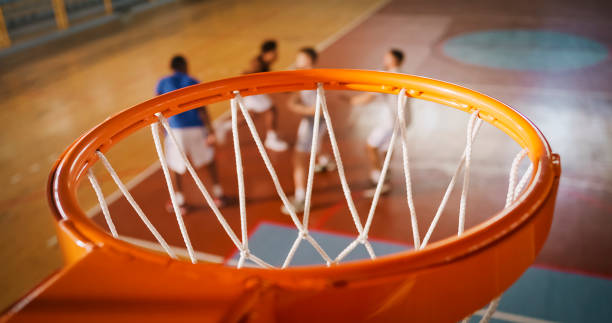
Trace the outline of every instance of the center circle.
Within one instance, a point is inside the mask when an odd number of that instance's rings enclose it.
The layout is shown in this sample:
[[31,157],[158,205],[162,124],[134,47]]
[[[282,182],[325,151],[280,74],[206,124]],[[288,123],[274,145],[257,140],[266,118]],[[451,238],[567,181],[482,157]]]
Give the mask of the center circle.
[[514,29],[510,30],[493,30],[476,32],[464,34],[454,37],[445,42],[443,46],[444,54],[460,62],[473,65],[511,70],[530,71],[564,71],[583,68],[594,65],[606,59],[608,55],[607,47],[596,41],[583,37],[555,31],[527,30]]

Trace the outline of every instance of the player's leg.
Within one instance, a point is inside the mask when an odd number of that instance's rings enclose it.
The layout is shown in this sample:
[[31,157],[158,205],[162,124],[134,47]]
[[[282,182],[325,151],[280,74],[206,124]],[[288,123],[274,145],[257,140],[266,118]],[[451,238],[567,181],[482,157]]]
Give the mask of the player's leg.
[[272,105],[268,110],[264,112],[265,116],[265,124],[267,131],[271,131],[275,132],[277,128],[278,120],[278,112],[276,106]]
[[[231,133],[232,129],[231,115],[228,115],[215,122],[215,126],[214,130],[216,139],[218,144],[224,144],[226,140],[229,133]],[[239,109],[236,116],[237,118],[238,127],[247,122]],[[253,118],[252,114],[251,115]]]
[[[293,209],[297,213],[301,213],[304,211],[306,191],[306,176],[308,160],[308,154],[297,150],[295,150],[293,154],[293,169],[294,191],[294,195],[289,201]],[[281,212],[285,214],[289,214],[289,212],[283,204],[281,207]]]
[[[175,196],[181,213],[184,214],[186,213],[185,199],[183,194],[182,177],[186,170],[186,166],[183,160],[178,148],[174,143],[170,137],[167,134],[164,140],[164,151],[169,170],[170,169],[175,191]],[[184,141],[184,133],[183,129],[171,129],[180,146],[184,149],[185,146]],[[168,200],[166,204],[166,209],[173,214],[174,211],[171,200]]]
[[[218,144],[224,144],[227,138],[227,136],[232,130],[232,124],[231,115],[228,114],[222,117],[215,122],[214,130],[216,139]],[[237,120],[238,127],[245,123],[246,123],[246,119],[242,114],[240,108],[238,108],[238,112],[236,116]],[[245,104],[252,118],[254,118],[252,111],[247,104],[252,100],[244,98]]]
[[[331,172],[336,170],[337,166],[333,158],[332,159],[332,154],[329,150],[329,148],[325,149],[324,147],[330,147],[331,145],[329,136],[326,135],[328,129],[324,126],[321,127],[322,130],[319,135],[319,147],[318,151],[317,162],[315,166],[315,172],[319,173],[322,172]],[[325,146],[322,145],[323,141],[325,141]],[[322,119],[321,122],[325,122]]]
[[182,174],[180,174],[174,171],[171,171],[171,176],[172,180],[175,185],[175,191],[177,192],[181,192],[183,191],[182,186]]
[[[215,122],[215,128],[214,126],[215,136],[219,144],[223,144],[225,143],[227,134],[231,131],[231,116],[225,116],[227,117],[222,117]],[[237,115],[240,116],[240,114]]]
[[273,103],[272,99],[266,94],[260,94],[262,95],[257,95],[245,97],[244,100],[245,105],[249,111],[263,117],[266,131],[266,137],[264,141],[265,148],[275,151],[284,151],[288,148],[288,144],[285,141],[281,140],[276,131],[277,127],[277,121],[278,115],[277,110]]
[[213,184],[212,190],[213,196],[215,200],[215,204],[219,207],[223,207],[227,204],[227,200],[224,194],[224,192],[219,180],[218,172],[215,160],[213,158],[206,166],[207,170]]
[[[288,148],[288,144],[279,137],[276,131],[278,115],[277,110],[269,96],[265,94],[257,95],[244,97],[243,100],[245,106],[253,118],[257,118],[262,117],[264,120],[264,124],[266,132],[266,136],[264,142],[265,147],[274,151],[284,151]],[[220,143],[224,143],[226,138],[227,133],[231,130],[231,120],[227,120],[219,122],[215,130],[217,139]],[[239,112],[238,117],[238,123],[240,124],[245,121],[243,117]]]
[[[312,137],[312,123],[307,118],[303,118],[300,122],[298,127],[297,138],[293,155],[293,169],[294,191],[294,195],[290,202],[291,202],[293,207],[296,212],[303,212],[306,186],[307,167],[308,159]],[[284,206],[280,208],[283,213],[288,214],[288,212]]]
[[214,158],[215,154],[215,149],[213,144],[207,144],[208,129],[204,127],[195,127],[189,130],[191,130],[186,146],[190,154],[194,167],[199,168],[205,165],[212,183],[212,193],[215,203],[218,207],[222,207],[227,203],[219,179],[218,172]]
[[309,154],[295,149],[293,156],[293,164],[294,168],[293,175],[295,189],[294,193],[294,197],[293,201],[296,212],[302,212],[305,199],[306,182]]
[[267,148],[274,151],[284,151],[288,148],[288,144],[279,137],[277,133],[277,123],[278,115],[276,106],[271,106],[270,108],[260,114],[263,114],[266,130],[266,137],[264,143]]
[[[297,138],[293,158],[293,175],[295,190],[291,202],[296,212],[303,212],[306,192],[306,186],[311,149],[314,122],[314,118],[303,118],[300,122],[298,129]],[[320,146],[326,129],[324,123],[319,123],[319,133],[317,143],[317,151]],[[284,213],[288,213],[286,209],[283,206],[282,210]]]
[[[377,184],[381,176],[383,156],[384,152],[388,147],[393,130],[392,127],[379,125],[368,135],[366,146],[366,151],[368,158],[370,168],[370,172],[369,176],[372,187],[364,192],[364,195],[369,196],[373,196]],[[386,183],[382,186],[382,192],[385,193],[390,190],[390,186]],[[384,179],[385,183],[389,178],[387,175]]]
[[366,145],[366,153],[368,158],[370,169],[370,180],[375,183],[379,179],[382,166],[381,155],[378,147],[370,145],[368,142]]

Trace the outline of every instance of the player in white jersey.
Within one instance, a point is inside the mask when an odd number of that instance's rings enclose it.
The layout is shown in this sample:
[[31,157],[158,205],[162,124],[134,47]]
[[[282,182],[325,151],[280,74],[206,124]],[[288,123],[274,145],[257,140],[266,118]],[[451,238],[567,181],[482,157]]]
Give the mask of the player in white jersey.
[[[269,95],[265,94],[246,96],[243,99],[244,104],[248,111],[256,115],[260,115],[264,118],[266,129],[266,137],[264,143],[265,147],[274,151],[284,151],[288,148],[288,144],[278,137],[276,130],[278,114],[275,106]],[[268,72],[271,66],[276,60],[278,55],[277,50],[277,43],[273,40],[267,40],[262,43],[261,47],[260,54],[250,61],[250,66],[244,72],[244,74]],[[231,121],[227,121],[220,123],[217,129],[217,136],[219,141],[223,142],[226,134],[231,128]]]
[[[293,159],[293,176],[295,188],[294,198],[291,201],[296,212],[303,212],[305,196],[306,183],[306,179],[314,129],[314,117],[316,106],[316,90],[303,90],[298,92],[293,93],[289,99],[288,106],[290,110],[302,116],[299,124]],[[313,68],[319,55],[313,48],[307,47],[301,49],[297,55],[296,60],[294,64],[296,69],[309,69]],[[320,155],[318,159],[318,163],[315,168],[316,171],[331,171],[335,169],[335,164],[332,163],[326,155]],[[320,148],[323,137],[326,133],[326,127],[322,116],[320,118],[318,135],[316,145],[318,152]],[[282,212],[288,213],[283,205]]]
[[[370,179],[373,185],[376,185],[381,175],[381,171],[383,158],[383,153],[387,150],[393,131],[397,105],[397,95],[374,93],[369,92],[357,95],[350,98],[351,106],[364,105],[376,101],[380,103],[381,108],[385,111],[379,115],[380,119],[367,137],[366,149],[370,165]],[[384,71],[396,73],[400,72],[400,68],[404,59],[404,55],[402,51],[398,49],[391,49],[385,55],[383,59]],[[408,125],[410,121],[410,110],[408,105],[406,112],[406,124]],[[382,192],[389,191],[389,186],[385,185]]]

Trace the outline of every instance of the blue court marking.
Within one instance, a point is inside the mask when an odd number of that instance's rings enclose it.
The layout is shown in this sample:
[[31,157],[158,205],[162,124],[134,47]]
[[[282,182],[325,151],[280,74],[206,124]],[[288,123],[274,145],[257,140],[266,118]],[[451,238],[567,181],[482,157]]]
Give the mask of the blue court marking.
[[[297,236],[297,229],[282,225],[275,224],[267,222],[262,222],[252,234],[249,239],[249,248],[253,254],[272,265],[281,267],[293,243]],[[310,234],[321,246],[332,259],[334,258],[357,237],[357,233],[352,237],[347,235],[343,235],[312,230],[309,230]],[[322,258],[314,248],[306,241],[302,241],[296,252],[291,265],[293,266],[316,265],[326,264]],[[401,252],[412,248],[411,246],[397,243],[382,241],[370,238],[369,240],[376,255],[381,256]],[[363,245],[358,245],[350,254],[346,256],[344,262],[369,258],[366,250]],[[237,250],[231,258],[230,263],[238,262],[239,254]]]
[[583,275],[531,267],[525,273],[509,290],[505,292],[500,303],[499,310],[503,312],[514,313],[519,313],[524,316],[560,322],[612,322],[612,279],[606,279]]
[[[503,296],[497,312],[492,322],[594,322],[612,322],[612,279],[607,279],[534,267],[530,267],[525,273]],[[297,230],[291,227],[262,221],[249,238],[249,247],[254,254],[273,265],[280,267],[297,235]],[[311,234],[324,249],[333,258],[356,237],[312,230]],[[295,254],[292,266],[303,265],[322,264],[323,260],[309,243],[303,241]],[[410,249],[409,245],[378,240],[370,238],[371,244],[377,255],[386,255]],[[350,261],[369,258],[364,247],[360,244],[346,259]],[[228,262],[233,263],[238,261],[240,255],[236,251]],[[479,322],[480,316],[475,314],[469,322]],[[468,287],[466,293],[470,292]]]
[[609,50],[606,46],[594,40],[579,36],[554,31],[513,29],[511,30],[492,30],[469,33],[454,37],[446,41],[443,46],[444,54],[463,63],[501,69],[528,71],[545,71],[549,72],[573,70],[594,65],[604,60],[608,57]]

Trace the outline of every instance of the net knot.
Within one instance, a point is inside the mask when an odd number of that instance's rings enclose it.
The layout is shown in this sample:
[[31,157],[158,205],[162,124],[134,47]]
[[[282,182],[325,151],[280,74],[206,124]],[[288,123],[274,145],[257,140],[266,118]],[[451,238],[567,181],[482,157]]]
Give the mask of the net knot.
[[368,235],[367,234],[363,234],[359,236],[357,240],[359,243],[364,244],[366,243],[368,239]]

